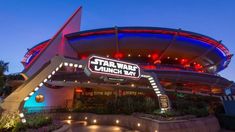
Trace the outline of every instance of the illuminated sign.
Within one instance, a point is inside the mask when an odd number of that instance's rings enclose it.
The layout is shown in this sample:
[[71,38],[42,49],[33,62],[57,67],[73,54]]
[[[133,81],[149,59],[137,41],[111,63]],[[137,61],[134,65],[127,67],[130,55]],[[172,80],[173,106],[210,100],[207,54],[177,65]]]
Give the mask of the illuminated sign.
[[139,79],[140,77],[140,69],[138,65],[121,61],[111,59],[107,58],[105,58],[97,56],[91,56],[88,61],[88,67],[89,71],[93,73],[104,74],[108,76],[110,75],[113,76],[124,77],[128,78]]
[[165,109],[169,109],[170,108],[169,99],[167,95],[161,95],[158,97],[159,101],[160,108]]

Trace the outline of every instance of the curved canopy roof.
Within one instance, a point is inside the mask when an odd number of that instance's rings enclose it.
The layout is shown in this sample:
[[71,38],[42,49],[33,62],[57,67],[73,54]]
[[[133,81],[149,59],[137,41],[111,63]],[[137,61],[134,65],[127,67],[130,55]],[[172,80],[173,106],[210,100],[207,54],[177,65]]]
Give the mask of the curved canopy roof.
[[229,51],[221,42],[204,35],[187,31],[184,31],[180,29],[173,29],[153,27],[116,27],[112,28],[107,28],[91,30],[83,31],[65,35],[69,43],[77,53],[81,55],[84,54],[88,55],[92,54],[103,55],[112,55],[115,53],[120,52],[127,56],[128,54],[135,55],[146,55],[154,53],[158,54],[159,59],[169,57],[182,58],[186,59],[190,62],[196,62],[200,64],[205,68],[213,68],[215,72],[219,72],[228,66],[232,56]]

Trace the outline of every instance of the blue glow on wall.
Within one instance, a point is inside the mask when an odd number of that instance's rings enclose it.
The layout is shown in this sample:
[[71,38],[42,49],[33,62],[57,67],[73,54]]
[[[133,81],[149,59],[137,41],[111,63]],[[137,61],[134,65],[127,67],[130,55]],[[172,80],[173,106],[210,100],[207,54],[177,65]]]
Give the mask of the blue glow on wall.
[[[43,107],[44,109],[46,105],[47,107],[47,97],[46,97],[43,89],[45,88],[43,87],[40,88],[40,89],[31,96],[30,97],[24,104],[24,107],[22,108],[30,110],[32,110],[33,108],[34,112],[38,112],[42,110],[43,110]],[[35,98],[38,94],[42,94],[44,97],[44,101],[42,102],[37,102],[35,99]]]

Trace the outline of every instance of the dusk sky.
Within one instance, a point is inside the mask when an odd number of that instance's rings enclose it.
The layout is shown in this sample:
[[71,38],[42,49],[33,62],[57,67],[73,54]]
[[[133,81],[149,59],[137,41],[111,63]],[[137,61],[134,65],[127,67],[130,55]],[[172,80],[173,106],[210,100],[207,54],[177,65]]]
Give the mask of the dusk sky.
[[[28,48],[30,48],[39,43],[52,37],[68,18],[79,6],[83,6],[82,21],[81,30],[93,29],[106,27],[123,26],[147,26],[173,28],[187,30],[209,36],[217,40],[222,40],[222,42],[230,51],[233,55],[235,52],[235,0],[165,0],[0,0],[0,42],[1,48],[0,55],[0,59],[10,63],[9,66],[9,73],[21,72],[23,68],[21,61]],[[228,68],[221,72],[220,73],[222,76],[235,81],[235,61],[234,57]]]

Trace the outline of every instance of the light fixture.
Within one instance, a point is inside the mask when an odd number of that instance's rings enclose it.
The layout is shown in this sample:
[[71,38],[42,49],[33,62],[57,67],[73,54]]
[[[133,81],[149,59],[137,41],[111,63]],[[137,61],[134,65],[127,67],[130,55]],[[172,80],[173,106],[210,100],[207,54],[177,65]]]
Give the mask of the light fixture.
[[24,101],[26,101],[30,98],[28,96],[24,98]]
[[35,92],[32,92],[28,95],[32,96],[34,93]]
[[108,58],[111,56],[107,55],[105,56]]
[[138,56],[139,57],[141,57],[140,53]]
[[91,81],[87,81],[88,85],[90,82]]
[[158,86],[153,86],[153,88],[158,88]]
[[43,86],[43,83],[40,83],[39,85],[40,87]]
[[42,94],[38,94],[38,96],[37,94],[35,98],[36,102],[38,102],[39,103],[44,101],[44,96]]
[[119,124],[119,120],[116,120],[116,124]]
[[22,121],[21,119],[22,123],[26,123],[26,119],[22,119]]
[[131,57],[131,54],[128,54],[128,57]]
[[150,81],[153,80],[153,77],[151,77],[147,79]]
[[47,82],[47,78],[45,79],[44,80],[43,82],[45,82],[43,83]]
[[67,120],[67,123],[70,124],[71,124],[71,120]]
[[48,79],[52,78],[51,77],[51,75],[48,75]]
[[152,56],[149,54],[148,57],[149,58]]
[[151,83],[151,85],[156,85],[156,83]]
[[19,114],[20,118],[23,118],[25,116],[23,115],[25,114],[21,113]]
[[75,69],[77,66],[78,68],[78,64],[74,64]]
[[66,66],[68,66],[68,63],[66,62],[63,64]]
[[69,66],[72,67],[73,65],[73,63],[70,63]]
[[170,59],[170,57],[167,57],[167,59]]
[[151,80],[148,82],[153,83],[154,83],[154,80]]
[[94,118],[93,123],[96,123],[98,121],[95,119]]
[[63,63],[62,63],[59,65],[60,69],[63,65]]
[[83,119],[87,120],[89,118],[86,117]]
[[175,58],[175,60],[178,60],[178,58]]
[[71,119],[73,117],[70,115],[69,114],[68,119]]
[[82,68],[82,65],[79,65],[79,68]]
[[131,84],[131,87],[135,87],[135,85],[133,84]]
[[160,91],[155,91],[155,93],[160,93]]
[[139,123],[137,123],[137,126],[140,127],[142,125]]
[[77,80],[74,81],[77,82]]
[[55,73],[55,71],[53,71],[52,74],[53,76]]
[[36,91],[40,88],[37,87],[33,90]]
[[116,85],[120,85],[120,83],[116,83]]
[[62,80],[65,82],[67,80]]
[[161,96],[163,94],[157,94],[157,96]]
[[57,67],[56,70],[57,72],[59,69],[59,67]]

